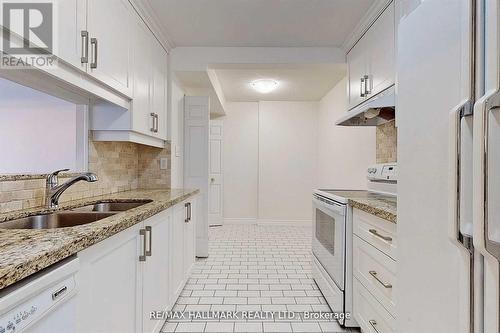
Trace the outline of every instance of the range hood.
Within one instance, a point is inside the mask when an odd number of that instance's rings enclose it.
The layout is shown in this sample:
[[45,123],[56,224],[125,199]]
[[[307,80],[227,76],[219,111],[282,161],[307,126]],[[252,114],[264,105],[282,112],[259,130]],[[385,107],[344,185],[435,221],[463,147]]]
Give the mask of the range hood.
[[344,126],[378,126],[394,119],[395,119],[395,90],[394,86],[387,89],[351,110],[344,116],[337,121],[335,125]]

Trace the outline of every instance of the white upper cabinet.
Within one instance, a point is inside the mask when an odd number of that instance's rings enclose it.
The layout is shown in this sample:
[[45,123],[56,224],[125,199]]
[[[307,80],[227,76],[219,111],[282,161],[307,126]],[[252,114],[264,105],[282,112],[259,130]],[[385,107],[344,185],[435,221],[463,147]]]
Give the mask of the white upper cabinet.
[[156,135],[160,138],[166,140],[167,138],[167,54],[155,38],[152,35],[152,59],[151,57],[152,65],[152,81],[151,112],[156,119],[157,124]]
[[153,135],[154,131],[154,118],[150,115],[151,103],[151,88],[152,84],[151,79],[152,74],[151,55],[153,51],[150,46],[150,42],[151,38],[149,36],[150,32],[147,27],[140,18],[136,18],[134,26],[134,43],[133,56],[134,90],[132,104],[132,114],[133,128],[141,133]]
[[[91,127],[96,141],[128,141],[163,148],[167,137],[167,81],[168,55],[138,14],[131,7],[131,22],[129,26],[131,51],[130,69],[131,85],[132,90],[130,108],[126,109],[95,102],[91,109]],[[98,65],[100,51],[102,47],[98,46]],[[93,54],[91,48],[90,56],[91,62]],[[122,0],[112,0],[118,3]],[[122,39],[116,37],[117,41]],[[120,67],[118,63],[116,68]]]
[[107,85],[127,96],[132,96],[131,63],[131,29],[134,11],[130,3],[126,0],[88,0],[88,13],[89,51],[89,62],[88,66],[90,74]]
[[368,76],[369,76],[368,82],[369,90],[368,98],[377,94],[394,84],[395,80],[395,21],[394,4],[391,4],[382,14],[367,32],[365,38],[369,44],[368,47],[369,51],[367,55]]
[[88,52],[87,42],[88,38],[87,24],[86,20],[87,4],[87,0],[58,0],[53,4],[57,8],[56,12],[58,16],[57,21],[58,26],[56,30],[57,34],[57,46],[54,53],[58,57],[71,65],[84,71],[87,71],[87,64],[85,60],[87,56]]
[[395,21],[394,2],[391,2],[388,6],[351,50],[347,53],[348,74],[349,80],[348,85],[349,107],[350,109],[381,92],[395,83]]
[[347,59],[349,78],[348,86],[349,106],[352,107],[358,105],[366,99],[364,91],[364,84],[365,76],[367,72],[366,49],[366,40],[361,39],[350,51],[347,55]]

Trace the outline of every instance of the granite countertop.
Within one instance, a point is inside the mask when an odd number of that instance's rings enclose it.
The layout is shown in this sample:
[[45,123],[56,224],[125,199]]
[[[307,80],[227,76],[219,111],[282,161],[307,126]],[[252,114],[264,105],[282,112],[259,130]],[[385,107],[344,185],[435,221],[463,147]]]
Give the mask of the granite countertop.
[[368,191],[358,191],[340,190],[331,192],[335,194],[348,199],[349,204],[353,207],[369,213],[376,216],[391,222],[397,223],[397,200],[396,196],[387,195]]
[[[154,200],[137,208],[128,210],[92,223],[67,228],[35,230],[29,229],[0,229],[0,290],[8,286],[101,241],[166,209],[198,193],[200,190],[186,189],[170,189],[166,190],[135,190],[71,201],[60,205],[57,210],[70,209],[93,204],[99,201],[142,200]],[[0,214],[0,223],[14,219],[53,211],[41,207],[32,209]]]

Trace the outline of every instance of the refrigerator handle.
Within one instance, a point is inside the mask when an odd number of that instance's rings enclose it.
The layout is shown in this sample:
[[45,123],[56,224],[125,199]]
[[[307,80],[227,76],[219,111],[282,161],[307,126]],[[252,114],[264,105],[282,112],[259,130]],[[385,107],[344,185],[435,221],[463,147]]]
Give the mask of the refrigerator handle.
[[472,241],[469,236],[465,236],[461,233],[460,222],[461,224],[460,213],[461,204],[460,200],[461,188],[461,151],[461,118],[472,113],[473,105],[472,100],[467,100],[462,102],[451,111],[449,116],[450,136],[449,138],[450,168],[449,190],[450,194],[449,208],[450,212],[449,225],[449,236],[455,244],[466,249],[471,255],[473,252],[473,246]]
[[492,111],[500,109],[500,91],[490,91],[476,103],[475,108],[474,122],[475,126],[474,130],[475,142],[474,150],[475,152],[475,169],[477,173],[473,176],[477,179],[475,193],[477,200],[475,203],[476,209],[474,213],[474,217],[477,222],[474,231],[474,238],[477,238],[477,245],[480,251],[485,255],[496,258],[500,263],[500,243],[490,240],[488,230],[489,226],[488,205],[493,204],[488,196],[488,184],[491,180],[491,171],[488,164],[490,149],[489,144],[490,136],[489,121]]

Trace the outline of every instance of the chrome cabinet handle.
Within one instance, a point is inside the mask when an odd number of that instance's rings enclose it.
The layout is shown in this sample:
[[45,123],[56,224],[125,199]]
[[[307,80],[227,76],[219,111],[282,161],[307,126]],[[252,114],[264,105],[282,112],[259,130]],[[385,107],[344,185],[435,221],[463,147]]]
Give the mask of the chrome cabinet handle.
[[392,284],[383,282],[377,275],[377,272],[375,271],[369,271],[369,274],[378,282],[385,287],[385,288],[390,289],[393,287]]
[[365,82],[364,86],[365,90],[364,91],[364,95],[367,96],[370,94],[371,94],[371,88],[370,83],[371,81],[369,76],[367,75],[365,75],[364,78],[364,82]]
[[186,213],[185,223],[188,223],[190,220],[190,210],[189,206],[190,208],[190,203],[185,203]]
[[143,246],[142,251],[143,249],[143,254],[139,256],[139,261],[144,262],[146,261],[146,252],[147,254],[146,245],[146,229],[140,229],[139,233],[140,233],[141,236],[145,236],[143,238]]
[[156,112],[155,114],[156,125],[155,128],[155,133],[158,133],[159,127],[159,116]]
[[190,201],[188,204],[188,217],[189,221],[191,221],[192,215],[192,207]]
[[369,232],[375,236],[380,238],[386,241],[391,242],[392,242],[393,239],[392,238],[388,236],[384,236],[380,234],[377,230],[373,229],[369,229]]
[[146,226],[145,229],[146,232],[149,233],[149,245],[147,250],[145,250],[145,256],[151,256],[152,254],[152,227],[150,226]]
[[365,81],[364,77],[360,79],[361,84],[360,87],[360,97],[365,97],[366,95],[365,96],[366,88]]
[[91,44],[92,49],[93,59],[90,65],[90,68],[95,69],[97,68],[98,50],[98,40],[95,38],[91,38],[90,42]]
[[380,333],[377,328],[376,325],[377,327],[377,322],[374,320],[369,320],[369,322],[373,329],[378,333]]
[[153,121],[152,126],[150,129],[152,133],[153,132],[154,134],[156,127],[156,122],[155,113],[151,112],[153,113],[150,113],[150,117],[151,116]]
[[88,63],[88,50],[89,52],[88,45],[88,31],[83,30],[82,32],[81,30],[82,46],[82,51],[81,62],[82,64],[87,63]]

